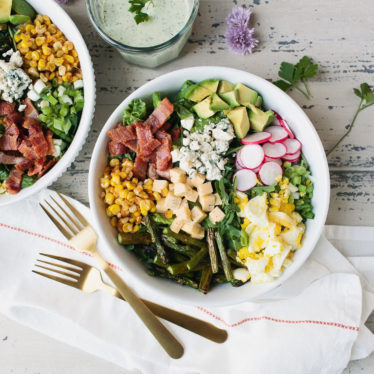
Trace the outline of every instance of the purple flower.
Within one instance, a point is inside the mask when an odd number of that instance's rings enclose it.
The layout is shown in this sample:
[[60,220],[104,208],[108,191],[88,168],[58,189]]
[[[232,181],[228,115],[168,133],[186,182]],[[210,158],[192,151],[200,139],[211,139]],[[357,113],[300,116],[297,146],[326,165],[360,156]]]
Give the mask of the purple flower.
[[253,37],[254,29],[250,29],[246,27],[229,27],[226,34],[226,39],[229,46],[234,52],[241,55],[245,55],[251,53],[253,48],[257,46],[258,40]]
[[252,12],[248,7],[248,9],[241,7],[236,7],[231,10],[231,11],[226,19],[227,24],[231,27],[247,27],[249,22],[250,16]]

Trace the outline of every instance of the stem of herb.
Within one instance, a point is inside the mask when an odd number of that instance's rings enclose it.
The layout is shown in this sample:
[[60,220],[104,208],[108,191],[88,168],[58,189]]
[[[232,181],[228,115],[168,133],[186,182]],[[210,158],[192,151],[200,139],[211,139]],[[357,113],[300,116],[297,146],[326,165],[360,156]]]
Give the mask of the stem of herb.
[[303,90],[296,86],[291,86],[293,87],[301,93],[308,99],[310,99],[310,98],[307,93],[303,91]]
[[301,80],[304,86],[309,97],[310,98],[312,96],[310,91],[307,85],[305,80],[302,78]]
[[327,152],[326,156],[328,157],[338,146],[349,134],[351,131],[354,125],[358,115],[362,109],[363,110],[365,107],[369,106],[368,105],[361,107],[363,101],[362,97],[361,99],[358,108],[349,127],[348,131],[344,134],[334,146]]

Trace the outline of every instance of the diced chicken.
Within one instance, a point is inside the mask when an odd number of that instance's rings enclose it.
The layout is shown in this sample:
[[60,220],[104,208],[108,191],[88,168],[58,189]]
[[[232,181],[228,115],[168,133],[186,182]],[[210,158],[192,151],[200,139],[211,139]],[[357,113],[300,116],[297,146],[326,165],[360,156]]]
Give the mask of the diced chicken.
[[165,202],[166,200],[167,199],[163,198],[158,201],[157,200],[156,208],[156,212],[160,213],[164,213],[167,209],[165,205]]
[[175,213],[179,208],[181,204],[182,200],[180,197],[176,197],[174,194],[169,192],[169,193],[165,199],[165,205],[166,209],[170,209],[171,210]]
[[222,221],[224,219],[225,215],[219,207],[216,207],[210,212],[209,217],[212,223],[215,224]]
[[161,193],[163,189],[168,187],[168,181],[164,180],[158,180],[158,179],[153,181],[153,186],[152,190],[156,192]]
[[200,203],[202,207],[203,211],[208,212],[212,211],[214,209],[215,205],[215,198],[213,194],[209,194],[209,195],[200,196]]
[[185,223],[185,220],[181,219],[177,217],[177,218],[173,220],[172,224],[170,226],[170,230],[171,230],[176,233],[179,233]]
[[197,188],[198,193],[201,199],[203,196],[208,195],[213,193],[213,190],[211,182],[207,182],[207,183],[200,184]]
[[196,206],[191,210],[191,213],[192,221],[199,223],[201,223],[207,216],[207,215],[200,207]]
[[218,193],[216,193],[214,194],[215,198],[215,205],[222,205],[222,201]]
[[196,202],[198,198],[198,192],[194,190],[191,189],[191,190],[186,193],[185,196],[187,200],[192,202]]
[[198,239],[203,239],[204,237],[204,230],[202,226],[199,223],[190,221],[188,222],[187,222],[183,225],[182,230],[189,234],[192,237]]
[[186,183],[187,179],[186,172],[179,168],[172,168],[174,169],[170,169],[170,178],[172,183]]
[[193,177],[190,182],[193,185],[191,186],[197,187],[202,184],[204,183],[205,179],[205,175],[199,173],[195,173]]
[[189,186],[185,183],[175,183],[174,191],[174,195],[177,196],[181,197],[186,195],[187,192],[191,190],[191,187]]

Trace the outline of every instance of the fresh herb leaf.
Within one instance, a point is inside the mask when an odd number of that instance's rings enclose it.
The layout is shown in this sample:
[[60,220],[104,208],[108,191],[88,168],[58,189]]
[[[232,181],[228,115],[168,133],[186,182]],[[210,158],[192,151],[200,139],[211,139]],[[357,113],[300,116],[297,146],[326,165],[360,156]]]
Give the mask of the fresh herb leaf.
[[[314,77],[317,73],[318,69],[318,65],[313,63],[312,58],[305,56],[300,59],[298,63],[294,64],[286,62],[282,62],[278,74],[283,80],[279,80],[273,83],[285,92],[292,88],[294,88],[303,94],[307,99],[311,99],[311,94],[307,85],[306,79]],[[300,82],[304,85],[305,91],[296,85]]]
[[8,179],[10,170],[9,167],[3,164],[0,164],[0,182],[2,182]]
[[22,179],[21,188],[22,189],[31,186],[33,184],[34,184],[37,179],[35,176],[32,176],[24,175]]
[[153,0],[128,0],[131,5],[129,9],[128,9],[130,13],[135,13],[134,19],[137,25],[138,24],[149,20],[149,15],[145,12],[143,11],[146,6],[148,7],[151,3],[154,6]]
[[140,99],[133,99],[124,111],[123,120],[123,124],[127,126],[132,124],[135,122],[144,120],[147,115],[147,106],[145,102]]
[[337,147],[350,133],[360,112],[369,107],[374,105],[374,92],[367,83],[363,83],[360,85],[360,89],[354,88],[353,90],[355,95],[359,97],[360,101],[351,123],[347,131],[331,149],[326,153],[328,157]]

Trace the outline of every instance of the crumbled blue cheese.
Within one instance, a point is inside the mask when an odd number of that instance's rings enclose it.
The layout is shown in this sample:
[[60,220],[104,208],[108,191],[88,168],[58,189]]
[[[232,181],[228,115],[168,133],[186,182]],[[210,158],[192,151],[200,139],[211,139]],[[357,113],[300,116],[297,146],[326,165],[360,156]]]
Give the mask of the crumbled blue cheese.
[[3,54],[3,58],[4,57],[10,56],[9,63],[2,59],[0,59],[0,98],[5,101],[9,102],[13,102],[21,98],[26,90],[32,82],[30,78],[21,68],[23,64],[22,58],[19,51],[15,52],[11,50]]
[[218,124],[210,123],[206,125],[202,131],[190,132],[185,130],[183,133],[183,146],[179,149],[172,151],[172,156],[173,162],[179,162],[179,167],[187,173],[191,177],[197,172],[206,175],[206,179],[210,181],[214,180],[218,180],[222,177],[225,165],[227,161],[223,156],[229,148],[230,141],[235,137],[233,128],[229,120],[223,118]]

